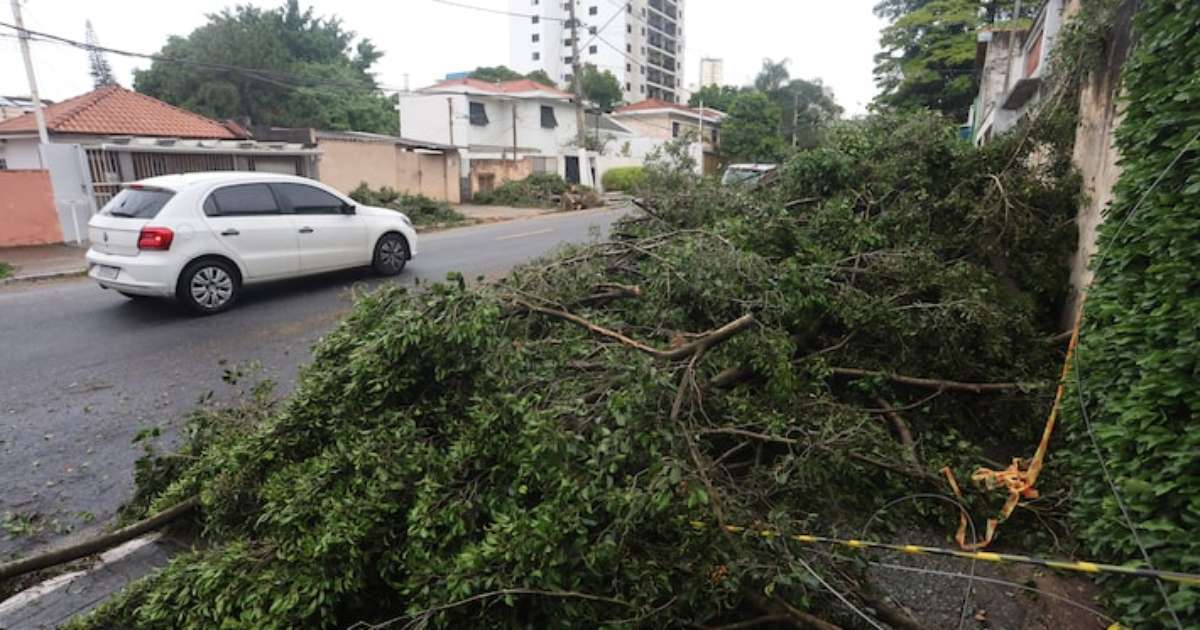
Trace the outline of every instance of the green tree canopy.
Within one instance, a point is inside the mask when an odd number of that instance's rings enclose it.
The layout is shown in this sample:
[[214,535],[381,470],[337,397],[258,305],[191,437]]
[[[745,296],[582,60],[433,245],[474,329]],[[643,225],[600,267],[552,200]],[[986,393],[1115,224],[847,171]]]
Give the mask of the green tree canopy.
[[616,77],[608,70],[601,71],[593,64],[585,64],[582,71],[582,92],[585,99],[604,111],[611,111],[614,107],[622,102],[623,94],[620,84]]
[[[965,120],[977,92],[978,83],[974,73],[977,30],[986,24],[1015,19],[1015,0],[881,0],[875,7],[876,14],[891,21],[881,34],[881,52],[876,55],[875,81],[881,90],[875,106],[900,109],[922,107],[942,112],[956,120]],[[1036,14],[1038,2],[1026,1],[1020,18]]]
[[469,73],[469,78],[485,81],[493,83],[523,79],[525,76],[503,65],[489,67],[485,66],[478,67]]
[[779,133],[782,114],[782,110],[764,93],[757,91],[747,91],[737,97],[722,125],[722,150],[727,159],[734,161],[767,162],[780,162],[787,152],[787,145]]
[[816,146],[822,128],[842,115],[843,109],[836,103],[832,91],[819,80],[792,79],[787,68],[789,60],[774,61],[769,58],[764,60],[762,68],[754,81],[755,88],[766,95],[780,110],[779,134],[786,143],[802,148]]
[[368,39],[354,43],[355,33],[345,29],[338,17],[315,17],[311,8],[300,9],[298,0],[288,0],[282,7],[266,10],[244,5],[208,16],[208,22],[185,37],[172,36],[158,54],[162,57],[225,67],[215,68],[159,60],[134,75],[135,90],[186,109],[215,118],[246,116],[255,124],[396,133],[399,124],[393,100],[382,94],[369,70],[382,54]]
[[468,74],[468,78],[494,83],[527,79],[556,88],[556,82],[543,70],[539,69],[524,75],[503,65],[489,67],[485,66],[478,67]]
[[711,108],[727,113],[732,107],[735,100],[741,93],[750,88],[743,88],[736,86],[725,86],[708,85],[691,94],[689,105],[693,107],[698,107],[702,104],[707,108]]

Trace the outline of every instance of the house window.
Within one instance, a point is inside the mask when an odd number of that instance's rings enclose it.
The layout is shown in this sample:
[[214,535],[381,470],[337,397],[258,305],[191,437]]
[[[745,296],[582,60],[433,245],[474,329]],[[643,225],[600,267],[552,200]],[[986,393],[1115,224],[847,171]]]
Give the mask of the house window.
[[469,116],[471,125],[480,126],[486,126],[489,122],[484,103],[476,102],[469,102],[470,112]]
[[632,87],[630,83],[627,82],[625,86],[625,91],[630,92],[628,91],[632,91]]
[[598,34],[598,27],[594,26],[590,26],[589,29],[589,34],[594,35]]
[[541,59],[540,58],[540,52],[533,52],[532,55],[532,60],[536,61]]
[[628,63],[627,62],[626,67],[627,72],[632,72],[632,65]]
[[681,129],[680,123],[676,122],[672,122],[672,137],[676,138],[680,137]]
[[540,22],[540,18],[538,15],[535,15],[531,16],[531,21],[533,24],[537,24]]
[[572,56],[566,56],[568,57],[564,57],[564,63],[567,64],[572,64],[574,60]]
[[589,50],[589,54],[590,54],[594,55],[598,53],[598,46],[592,45],[594,46],[590,46]]
[[541,127],[543,128],[552,129],[557,127],[558,125],[553,107],[544,105],[540,107],[541,119]]
[[598,7],[594,6],[590,6],[592,7],[589,7],[589,15],[598,15]]
[[632,46],[631,44],[627,44],[627,51],[628,53],[632,53]]
[[540,41],[540,34],[533,34],[532,37],[532,42],[536,42],[535,43]]
[[531,4],[534,6],[538,6],[540,1],[541,0],[532,0]]
[[632,26],[628,24],[627,25],[627,33],[632,34]]
[[0,171],[8,170],[7,167],[6,159],[4,158],[0,158]]

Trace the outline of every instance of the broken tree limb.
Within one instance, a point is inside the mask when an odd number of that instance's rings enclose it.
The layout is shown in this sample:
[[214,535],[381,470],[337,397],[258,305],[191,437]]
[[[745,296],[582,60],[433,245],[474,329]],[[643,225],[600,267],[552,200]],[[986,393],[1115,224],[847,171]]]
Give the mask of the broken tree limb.
[[749,379],[754,375],[751,369],[743,367],[733,367],[723,370],[710,379],[707,385],[708,389],[729,389]]
[[880,398],[876,398],[876,402],[883,410],[882,415],[889,419],[895,428],[909,464],[916,469],[922,469],[923,467],[917,454],[915,442],[910,429],[902,417],[886,402]]
[[583,305],[593,305],[607,302],[618,299],[641,297],[642,291],[640,287],[636,285],[630,286],[612,283],[605,283],[595,287],[603,291],[585,297],[579,300],[576,304]]
[[148,518],[112,532],[80,543],[33,557],[0,564],[0,581],[89,556],[106,550],[133,539],[145,533],[159,528],[185,515],[198,507],[200,498],[193,496],[170,508]]
[[895,383],[917,387],[979,394],[1008,392],[1040,387],[1041,383],[1000,382],[996,383],[973,383],[914,377],[872,370],[836,367],[831,370],[834,375],[850,378],[882,377]]
[[680,360],[706,350],[749,328],[755,321],[753,315],[747,314],[715,330],[702,334],[690,342],[669,350],[658,349],[635,340],[615,331],[602,327],[576,315],[560,310],[534,305],[517,299],[518,304],[530,311],[546,315],[574,323],[598,335],[603,336],[660,359],[669,360]]

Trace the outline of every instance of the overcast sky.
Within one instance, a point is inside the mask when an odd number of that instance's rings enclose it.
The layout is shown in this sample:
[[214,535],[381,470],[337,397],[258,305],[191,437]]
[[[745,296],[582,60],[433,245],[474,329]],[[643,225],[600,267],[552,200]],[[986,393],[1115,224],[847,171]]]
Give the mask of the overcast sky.
[[[832,87],[838,102],[851,114],[863,112],[875,93],[871,72],[881,23],[871,12],[872,0],[686,0],[686,84],[695,84],[699,76],[699,59],[704,56],[724,58],[726,83],[748,84],[766,57],[789,59],[793,78],[819,78]],[[419,0],[311,0],[318,14],[338,14],[348,28],[371,40],[386,53],[374,69],[382,85],[403,88],[406,74],[413,89],[430,83],[450,72],[508,63],[508,17]],[[156,53],[170,35],[185,35],[205,21],[205,15],[240,2],[232,0],[22,0],[26,28],[80,40],[84,38],[84,21],[91,18],[101,45],[137,52]],[[67,47],[33,41],[32,50],[39,87],[44,97],[59,100],[91,90],[85,52]],[[18,46],[9,29],[0,27],[0,95],[21,95],[29,93]],[[121,83],[130,88],[133,68],[147,66],[148,61],[110,55],[109,59]],[[466,4],[507,10],[508,0],[461,0]],[[247,0],[251,4],[273,8],[282,0]],[[8,1],[0,9],[0,21],[12,23]]]

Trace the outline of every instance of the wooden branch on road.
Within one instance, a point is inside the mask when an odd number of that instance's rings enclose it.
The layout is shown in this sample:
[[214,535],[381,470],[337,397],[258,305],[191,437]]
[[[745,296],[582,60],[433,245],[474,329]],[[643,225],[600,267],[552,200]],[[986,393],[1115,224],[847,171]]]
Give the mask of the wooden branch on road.
[[882,377],[895,383],[934,390],[941,389],[948,391],[953,391],[978,394],[1010,392],[1040,387],[1042,383],[999,382],[995,383],[976,383],[914,377],[872,370],[835,367],[831,369],[834,375],[850,378]]
[[104,551],[133,539],[145,533],[159,528],[189,513],[199,506],[199,497],[192,497],[153,516],[110,533],[70,546],[33,557],[0,564],[0,580],[8,579],[89,556]]

